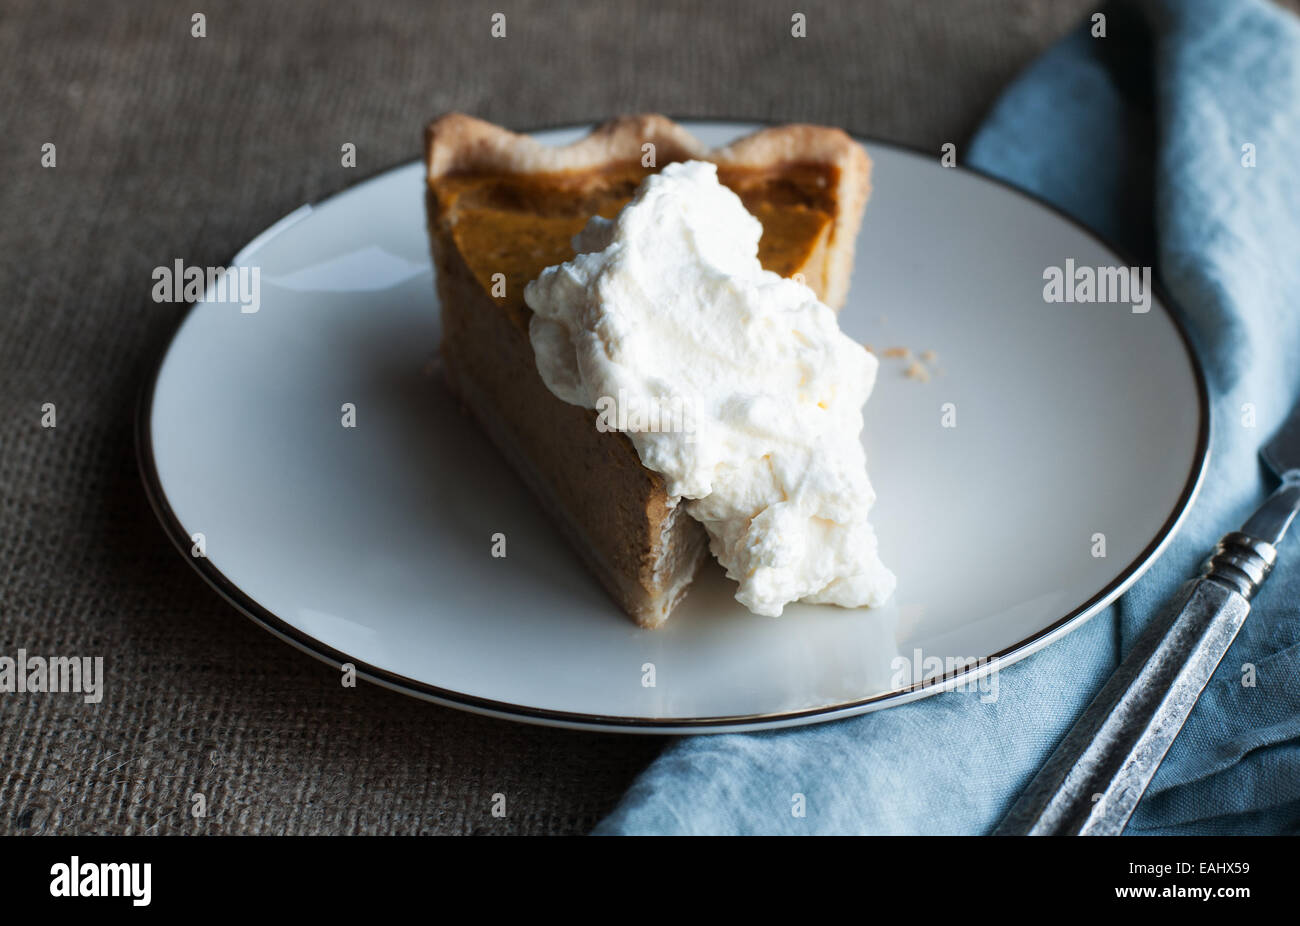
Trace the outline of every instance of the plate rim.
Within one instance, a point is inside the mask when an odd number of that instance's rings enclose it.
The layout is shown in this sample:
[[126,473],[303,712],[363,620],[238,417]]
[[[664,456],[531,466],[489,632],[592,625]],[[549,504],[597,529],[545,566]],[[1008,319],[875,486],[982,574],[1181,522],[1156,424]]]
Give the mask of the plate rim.
[[[895,706],[966,685],[1025,658],[1080,627],[1127,591],[1156,561],[1180,529],[1198,495],[1210,462],[1213,420],[1206,376],[1194,343],[1184,323],[1180,306],[1169,296],[1153,267],[1153,291],[1178,336],[1193,372],[1198,402],[1198,434],[1191,469],[1172,512],[1143,550],[1093,596],[1041,630],[987,657],[981,664],[872,697],[791,711],[711,717],[662,718],[596,714],[551,709],[494,700],[434,685],[360,661],[287,623],[241,589],[207,558],[190,556],[190,540],[165,495],[153,453],[152,411],[159,374],[182,328],[201,302],[191,303],[168,335],[139,392],[134,419],[134,439],[138,469],[149,504],[169,540],[202,579],[231,606],[277,638],[335,668],[353,664],[357,675],[376,685],[443,706],[498,718],[567,729],[646,734],[721,733],[761,730],[825,722]],[[313,203],[301,205],[253,236],[230,260],[232,265],[332,200],[420,162],[418,157],[385,166]],[[1130,265],[1136,266],[1127,251],[1042,197],[983,169],[958,163],[956,168],[993,184],[1052,213]],[[918,146],[845,130],[852,139],[868,147],[881,146],[925,158],[932,154]],[[743,128],[783,124],[777,120],[668,116],[689,129],[692,123],[728,124]],[[566,122],[517,129],[522,135],[590,128],[598,122]]]

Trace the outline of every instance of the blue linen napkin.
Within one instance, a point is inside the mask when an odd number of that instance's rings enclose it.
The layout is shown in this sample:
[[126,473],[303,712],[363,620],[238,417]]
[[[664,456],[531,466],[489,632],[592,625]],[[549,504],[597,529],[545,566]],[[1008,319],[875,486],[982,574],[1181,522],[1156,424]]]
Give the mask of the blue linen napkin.
[[[743,735],[698,736],[675,741],[639,778],[596,834],[984,833],[994,827],[1151,617],[1226,531],[1237,527],[1272,488],[1255,457],[1300,394],[1300,20],[1262,0],[1150,0],[1106,8],[1106,37],[1093,37],[1091,20],[1052,48],[1007,90],[968,149],[968,162],[1036,193],[1078,217],[1157,272],[1185,315],[1210,380],[1214,421],[1211,463],[1201,495],[1171,548],[1119,602],[1067,637],[1001,672],[998,699],[986,705],[976,692],[956,692],[821,726]],[[1282,548],[1279,566],[1255,600],[1254,611],[1183,729],[1129,825],[1128,833],[1300,833],[1300,539],[1290,538]],[[795,793],[805,795],[805,816],[791,813]]]

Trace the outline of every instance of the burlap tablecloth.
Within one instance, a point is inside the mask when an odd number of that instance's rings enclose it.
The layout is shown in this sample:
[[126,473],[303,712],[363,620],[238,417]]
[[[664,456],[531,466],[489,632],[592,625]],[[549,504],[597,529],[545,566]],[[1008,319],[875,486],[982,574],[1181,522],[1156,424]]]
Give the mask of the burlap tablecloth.
[[[0,294],[0,652],[105,656],[107,692],[98,706],[68,694],[0,694],[0,833],[579,833],[591,827],[662,744],[656,738],[558,731],[471,716],[369,686],[341,689],[337,672],[275,640],[218,599],[167,542],[142,495],[132,440],[134,401],[185,308],[150,301],[151,269],[178,259],[202,266],[224,264],[249,238],[303,202],[317,200],[382,167],[418,156],[421,128],[432,115],[454,108],[517,127],[587,121],[624,111],[822,122],[937,150],[944,141],[964,142],[1005,81],[1095,4],[1086,0],[904,0],[846,3],[522,3],[203,3],[206,37],[191,36],[191,8],[165,2],[8,1],[0,12]],[[356,143],[358,170],[340,167],[339,148]],[[794,10],[807,16],[807,38],[790,37]],[[506,13],[506,38],[491,37],[492,13]],[[56,144],[57,167],[41,167],[42,145]],[[55,403],[57,427],[41,427],[43,404]],[[507,816],[491,815],[495,793],[507,794]],[[191,816],[193,795],[203,794],[207,816]]]

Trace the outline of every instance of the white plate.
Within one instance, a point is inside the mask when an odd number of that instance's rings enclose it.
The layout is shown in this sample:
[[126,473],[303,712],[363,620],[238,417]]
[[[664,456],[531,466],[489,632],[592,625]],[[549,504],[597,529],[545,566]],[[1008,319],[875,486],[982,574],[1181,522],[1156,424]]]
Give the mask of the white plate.
[[[1024,194],[970,171],[941,168],[935,158],[868,141],[876,167],[843,328],[863,343],[936,351],[938,372],[929,383],[906,378],[903,361],[886,357],[865,419],[869,470],[880,497],[874,515],[882,556],[900,579],[894,603],[875,612],[792,605],[780,620],[754,616],[733,601],[729,582],[712,563],[663,632],[639,631],[609,600],[469,418],[462,416],[428,363],[439,342],[439,326],[425,232],[422,165],[402,165],[283,220],[248,244],[233,263],[261,269],[261,310],[251,314],[230,303],[198,302],[179,327],[138,416],[142,471],[160,518],[189,561],[237,607],[287,641],[334,664],[352,662],[363,677],[443,704],[548,724],[664,732],[748,729],[814,722],[897,704],[971,677],[954,660],[986,660],[975,673],[1018,659],[1067,632],[1115,598],[1160,552],[1195,494],[1206,458],[1209,420],[1202,375],[1165,302],[1137,315],[1126,304],[1045,304],[1043,270],[1073,258],[1079,267],[1126,264],[1083,228]],[[719,144],[754,128],[733,123],[690,124],[703,141]],[[548,143],[567,143],[585,129],[539,132]],[[492,534],[507,535],[507,558],[491,556]],[[191,557],[191,535],[202,532],[207,558]],[[356,428],[342,427],[342,404],[356,407]],[[941,426],[946,402],[956,409],[956,427]],[[916,653],[933,662],[911,675]]]

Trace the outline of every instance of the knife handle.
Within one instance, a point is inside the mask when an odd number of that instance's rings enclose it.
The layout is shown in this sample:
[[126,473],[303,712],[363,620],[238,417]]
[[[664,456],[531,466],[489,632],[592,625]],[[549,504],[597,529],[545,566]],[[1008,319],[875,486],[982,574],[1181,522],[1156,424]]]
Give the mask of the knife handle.
[[1219,543],[1200,576],[1187,582],[1138,638],[1130,653],[1058,746],[994,833],[1000,835],[1119,835],[1170,746],[1250,611],[1249,599],[1268,575],[1277,556],[1275,547],[1241,532],[1230,532]]

